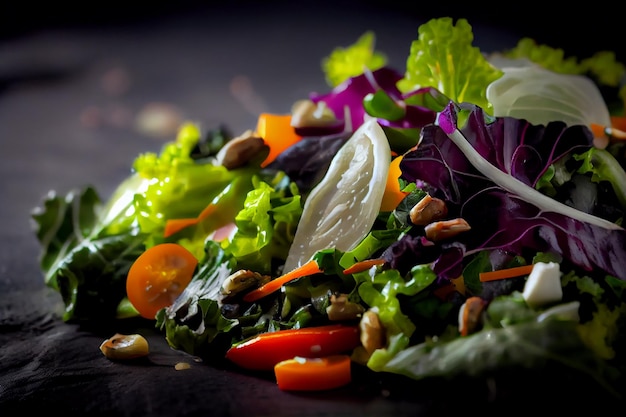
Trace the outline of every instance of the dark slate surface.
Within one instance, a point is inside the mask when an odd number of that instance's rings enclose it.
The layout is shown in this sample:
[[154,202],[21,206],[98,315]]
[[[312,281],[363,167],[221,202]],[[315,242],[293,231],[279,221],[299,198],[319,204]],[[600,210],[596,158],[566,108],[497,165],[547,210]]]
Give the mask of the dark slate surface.
[[[174,106],[183,118],[198,122],[206,129],[224,124],[235,133],[254,127],[258,111],[288,112],[292,102],[314,91],[326,91],[319,61],[335,47],[348,45],[369,28],[377,33],[379,48],[387,53],[392,64],[402,68],[419,24],[427,19],[467,11],[454,8],[404,9],[401,2],[308,2],[267,2],[253,7],[250,2],[233,2],[230,6],[192,7],[173,10],[162,7],[150,13],[123,15],[120,2],[113,1],[99,20],[93,14],[69,15],[68,5],[28,21],[28,3],[14,4],[2,15],[4,24],[0,48],[0,334],[0,416],[41,411],[66,415],[179,416],[380,416],[441,415],[464,409],[482,413],[542,409],[541,402],[555,409],[576,409],[582,401],[599,410],[606,403],[585,400],[603,395],[587,384],[522,374],[487,381],[415,382],[358,375],[351,386],[329,393],[292,394],[279,391],[270,376],[245,374],[196,362],[185,354],[171,350],[162,336],[144,322],[130,322],[111,329],[83,329],[60,320],[63,306],[57,294],[45,287],[37,264],[38,246],[30,225],[30,212],[51,189],[63,194],[73,187],[93,184],[105,198],[128,173],[131,162],[140,151],[156,150],[173,135],[151,136],[134,128],[133,119],[152,102]],[[126,365],[109,361],[98,351],[101,341],[119,331],[140,332],[148,338],[152,350],[148,360]],[[476,14],[475,42],[487,51],[514,46],[518,38],[519,20],[508,25],[491,10],[487,15]],[[229,87],[234,79],[250,86],[246,97],[236,98]],[[560,39],[552,31],[544,40],[562,39],[565,45],[577,28],[564,25]],[[189,370],[175,371],[174,364],[184,361],[192,364]]]

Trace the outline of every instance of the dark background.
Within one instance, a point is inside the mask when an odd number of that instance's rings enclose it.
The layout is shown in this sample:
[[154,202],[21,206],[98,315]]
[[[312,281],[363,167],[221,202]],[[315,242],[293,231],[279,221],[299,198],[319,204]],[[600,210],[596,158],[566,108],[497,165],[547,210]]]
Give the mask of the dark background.
[[[220,20],[224,18],[224,12],[234,15],[244,13],[253,13],[274,8],[278,10],[308,5],[326,9],[330,15],[338,9],[348,9],[357,14],[380,10],[420,17],[434,17],[449,16],[454,18],[465,17],[473,24],[490,26],[533,38],[550,46],[562,48],[568,56],[576,54],[583,58],[598,50],[614,50],[621,61],[625,60],[625,27],[622,14],[615,3],[606,1],[574,2],[524,1],[520,2],[458,1],[353,0],[317,1],[270,0],[266,1],[243,0],[221,1],[203,1],[197,0],[136,2],[117,0],[103,2],[13,1],[4,1],[0,8],[0,37],[20,36],[44,28],[81,28],[97,26],[109,27],[121,24],[146,22],[158,18],[184,13],[206,14],[217,13]],[[259,21],[259,30],[263,30],[263,22]]]

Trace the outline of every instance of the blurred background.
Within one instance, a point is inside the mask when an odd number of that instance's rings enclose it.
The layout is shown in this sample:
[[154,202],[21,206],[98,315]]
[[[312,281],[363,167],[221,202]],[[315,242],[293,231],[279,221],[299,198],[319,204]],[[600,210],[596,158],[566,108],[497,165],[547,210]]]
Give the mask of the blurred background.
[[[269,0],[264,1],[246,0],[217,1],[185,0],[178,1],[157,0],[149,2],[134,2],[118,0],[104,2],[76,2],[61,1],[49,2],[5,1],[0,7],[0,35],[4,37],[14,37],[45,28],[79,28],[125,24],[137,24],[188,13],[200,15],[214,14],[216,19],[231,20],[235,25],[239,14],[257,14],[265,12],[282,13],[300,8],[304,11],[314,8],[322,9],[329,15],[347,9],[356,16],[374,11],[386,14],[411,16],[419,18],[449,16],[454,18],[465,17],[475,24],[485,25],[513,32],[520,36],[529,36],[549,45],[563,48],[568,54],[581,53],[585,55],[604,49],[617,50],[622,57],[624,53],[624,19],[614,2],[598,1],[582,3],[560,3],[556,8],[548,1],[498,2],[449,1],[361,0],[319,0],[315,1]],[[320,19],[319,24],[322,29],[327,23]],[[259,22],[259,30],[263,30],[263,22]]]

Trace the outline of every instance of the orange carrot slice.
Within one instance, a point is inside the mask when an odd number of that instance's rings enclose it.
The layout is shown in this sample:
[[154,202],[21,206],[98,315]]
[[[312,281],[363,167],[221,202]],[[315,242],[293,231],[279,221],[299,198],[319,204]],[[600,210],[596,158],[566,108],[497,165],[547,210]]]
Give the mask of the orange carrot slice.
[[609,137],[614,140],[626,140],[626,117],[611,116],[612,127],[607,127],[593,123],[589,126],[595,138],[602,137]]
[[515,267],[493,271],[487,272],[483,272],[479,274],[479,279],[481,282],[485,282],[504,279],[512,278],[530,274],[532,270],[534,265],[530,263],[530,265]]
[[385,263],[385,259],[379,258],[377,259],[371,259],[358,262],[347,268],[343,270],[343,274],[347,275],[365,271],[376,265],[381,265]]
[[167,220],[165,225],[164,232],[164,237],[168,237],[182,230],[187,227],[192,226],[197,224],[209,216],[214,213],[217,208],[216,204],[211,203],[205,207],[201,213],[195,218],[171,219]]
[[312,275],[323,272],[315,260],[310,260],[301,266],[279,277],[278,277],[264,285],[244,295],[243,300],[247,302],[254,302],[280,289],[284,284],[301,277]]

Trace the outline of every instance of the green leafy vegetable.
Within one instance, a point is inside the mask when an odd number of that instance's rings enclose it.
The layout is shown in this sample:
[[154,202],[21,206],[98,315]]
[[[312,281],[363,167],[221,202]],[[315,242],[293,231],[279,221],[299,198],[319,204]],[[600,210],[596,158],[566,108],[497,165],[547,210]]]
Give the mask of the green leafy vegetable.
[[515,47],[505,52],[505,54],[508,58],[515,59],[524,58],[539,65],[548,70],[560,73],[569,74],[583,74],[586,68],[580,63],[576,57],[565,57],[565,53],[563,49],[551,47],[547,45],[539,44],[533,39],[525,37],[520,39]]
[[595,182],[606,181],[610,183],[623,210],[626,210],[626,172],[612,154],[606,150],[596,148],[592,148],[582,154],[573,156],[573,158],[584,162],[578,170],[579,173],[591,173],[591,179]]
[[622,78],[626,72],[626,67],[621,63],[616,60],[615,53],[610,51],[599,51],[590,57],[579,60],[574,56],[566,57],[563,49],[551,47],[547,45],[539,44],[533,39],[525,37],[519,40],[517,45],[504,53],[507,57],[515,59],[524,58],[548,70],[564,74],[581,74],[590,73],[601,84],[614,87],[619,86]]
[[472,46],[473,38],[472,28],[466,19],[458,19],[455,26],[452,18],[445,17],[431,20],[419,27],[419,38],[412,42],[410,54],[407,60],[405,78],[398,83],[398,87],[401,91],[406,92],[423,87],[434,87],[451,99],[457,102],[470,102],[482,107],[486,112],[491,112],[491,105],[486,97],[486,89],[489,84],[501,76],[502,72],[490,64],[482,54],[479,48]]
[[220,350],[230,346],[230,333],[240,322],[236,319],[228,319],[222,313],[218,302],[221,286],[225,279],[231,274],[235,259],[229,257],[215,242],[208,240],[205,248],[206,251],[199,270],[194,276],[189,284],[173,305],[158,312],[156,318],[156,327],[165,332],[167,342],[173,348],[206,358],[210,358],[212,352],[217,352],[217,358],[221,358]]
[[372,31],[367,31],[352,45],[346,48],[335,48],[329,56],[322,60],[322,68],[326,76],[326,81],[332,88],[350,78],[362,74],[365,68],[373,71],[382,67],[386,64],[387,60],[386,56],[379,52],[375,51],[375,35]]
[[[167,221],[172,219],[193,218],[199,215],[209,203],[220,204],[219,216],[210,216],[193,230],[205,237],[210,232],[229,222],[233,221],[235,216],[242,206],[247,192],[252,189],[252,177],[260,170],[259,166],[252,165],[230,171],[222,165],[213,164],[211,159],[196,159],[191,157],[192,151],[200,139],[200,129],[192,124],[185,124],[179,131],[176,140],[165,144],[159,154],[150,152],[139,155],[133,163],[133,170],[140,176],[149,181],[149,186],[135,196],[136,215],[143,232],[155,234],[157,240],[162,234]],[[186,231],[185,236],[177,236],[190,238],[190,232]]]
[[[230,239],[224,242],[223,247],[237,259],[238,269],[249,269],[264,274],[269,274],[273,273],[272,264],[277,260],[284,261],[286,257],[302,212],[302,208],[296,184],[289,182],[285,174],[279,174],[275,180],[276,188],[271,185],[256,178],[253,179],[254,189],[248,193],[242,209],[235,217],[235,222],[237,227],[235,235]],[[286,180],[287,187],[280,185],[280,178]]]
[[[48,196],[41,209],[33,213],[37,236],[41,244],[40,265],[45,274],[45,283],[59,292],[65,305],[64,320],[71,322],[104,321],[116,316],[118,305],[125,299],[125,281],[128,270],[134,261],[145,249],[143,242],[145,238],[135,223],[124,215],[124,208],[128,207],[128,200],[121,198],[115,201],[123,204],[103,206],[99,197],[93,188],[88,187],[81,191],[72,191],[62,198],[53,194]],[[115,196],[128,195],[124,192],[135,187],[137,177],[132,177],[121,185]]]

